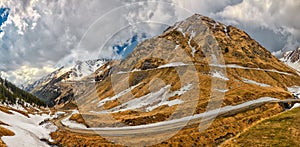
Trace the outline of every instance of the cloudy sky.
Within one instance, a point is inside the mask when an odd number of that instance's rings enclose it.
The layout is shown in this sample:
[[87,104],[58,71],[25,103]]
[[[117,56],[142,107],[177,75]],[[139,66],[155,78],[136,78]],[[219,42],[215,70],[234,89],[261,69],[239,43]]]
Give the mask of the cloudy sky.
[[71,0],[0,0],[0,26],[0,69],[2,76],[19,85],[25,82],[36,80],[60,66],[71,63],[77,60],[84,60],[100,58],[111,58],[117,56],[113,46],[119,45],[121,46],[130,41],[133,36],[139,36],[138,41],[160,34],[166,27],[195,13],[197,13],[211,17],[226,24],[230,24],[245,30],[255,39],[279,57],[281,50],[292,50],[300,45],[300,4],[300,0],[89,0],[85,1]]

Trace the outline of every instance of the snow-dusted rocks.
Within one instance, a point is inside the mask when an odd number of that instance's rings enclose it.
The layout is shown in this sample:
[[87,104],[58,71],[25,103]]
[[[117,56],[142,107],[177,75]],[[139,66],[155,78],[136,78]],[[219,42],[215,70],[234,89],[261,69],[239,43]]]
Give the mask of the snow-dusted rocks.
[[299,48],[293,51],[289,51],[285,53],[284,52],[283,58],[279,59],[287,65],[293,68],[299,72],[300,70],[300,46]]

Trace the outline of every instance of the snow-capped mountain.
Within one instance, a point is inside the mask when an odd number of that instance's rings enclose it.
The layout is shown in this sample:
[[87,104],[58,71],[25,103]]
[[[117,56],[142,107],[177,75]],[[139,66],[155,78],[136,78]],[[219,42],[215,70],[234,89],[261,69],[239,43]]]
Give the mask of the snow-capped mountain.
[[291,51],[287,51],[289,52],[284,53],[283,58],[279,59],[289,66],[293,68],[298,71],[300,71],[300,46],[298,49]]
[[[84,79],[92,75],[97,69],[106,64],[109,60],[105,59],[96,59],[98,60],[78,61],[77,61],[75,65],[68,67],[62,67],[46,76],[37,81],[32,84],[29,85],[24,88],[25,90],[46,101],[47,104],[51,106],[60,103],[64,102],[69,100],[70,97],[74,96],[71,91],[72,91],[72,87],[70,86],[66,86],[65,82],[66,83],[70,83],[83,80]],[[91,79],[94,80],[94,78]]]
[[29,92],[33,90],[36,87],[40,85],[44,85],[50,82],[53,78],[57,78],[64,74],[68,73],[69,76],[64,79],[66,81],[77,81],[85,77],[90,75],[95,72],[98,68],[105,64],[109,60],[103,59],[96,59],[98,60],[79,61],[77,61],[75,65],[70,67],[64,67],[64,66],[49,74],[34,82],[33,83],[23,87],[24,90]]
[[69,78],[66,80],[79,80],[85,77],[90,75],[95,72],[95,71],[106,63],[107,63],[108,60],[103,60],[99,59],[97,60],[80,61],[77,61],[76,65],[70,70],[71,72]]

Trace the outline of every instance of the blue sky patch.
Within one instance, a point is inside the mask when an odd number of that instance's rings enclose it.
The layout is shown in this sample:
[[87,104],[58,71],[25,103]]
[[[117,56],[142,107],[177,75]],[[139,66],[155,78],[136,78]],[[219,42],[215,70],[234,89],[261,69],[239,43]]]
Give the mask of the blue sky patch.
[[142,39],[145,39],[147,37],[146,34],[142,34],[141,39],[140,39],[138,35],[137,34],[132,37],[132,38],[128,40],[124,43],[122,45],[118,44],[119,45],[114,45],[113,48],[116,52],[117,54],[122,56],[124,58],[128,56],[134,49]]
[[[0,8],[0,27],[7,21],[9,14],[10,9],[8,8]],[[4,31],[0,29],[0,32],[2,32]]]

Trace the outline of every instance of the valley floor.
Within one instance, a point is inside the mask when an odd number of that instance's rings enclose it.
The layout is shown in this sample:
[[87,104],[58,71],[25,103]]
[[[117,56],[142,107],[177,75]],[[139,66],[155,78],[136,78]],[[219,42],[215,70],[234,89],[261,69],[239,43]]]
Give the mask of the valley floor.
[[[194,146],[205,145],[214,146],[219,145],[223,142],[222,146],[267,146],[271,145],[278,146],[296,146],[300,143],[298,139],[300,138],[300,108],[297,108],[280,113],[282,110],[276,100],[271,99],[267,99],[261,104],[249,105],[243,104],[243,107],[236,106],[234,107],[229,107],[231,113],[220,113],[220,115],[205,132],[199,132],[199,121],[193,121],[187,126],[181,130],[174,136],[167,140],[160,143],[154,146],[184,145]],[[44,113],[33,115],[13,108],[9,109],[5,109],[5,107],[1,107],[0,116],[0,134],[1,138],[0,143],[0,147],[8,145],[9,146],[21,146],[20,141],[25,145],[30,144],[34,146],[38,145],[47,146],[47,142],[53,145],[71,146],[76,145],[99,146],[121,146],[116,143],[112,142],[98,133],[83,127],[85,125],[77,123],[79,128],[74,128],[75,121],[67,120],[71,114],[78,113],[78,111],[57,112],[52,114]],[[215,139],[212,138],[216,133],[219,138]],[[159,133],[161,135],[165,135],[170,132]],[[125,138],[129,139],[133,136],[126,136]],[[273,116],[274,112],[279,115]],[[240,109],[246,107],[250,109]],[[50,124],[58,125],[56,127]],[[147,140],[147,136],[143,139]],[[235,113],[232,113],[234,108]],[[258,122],[263,119],[263,121]]]

